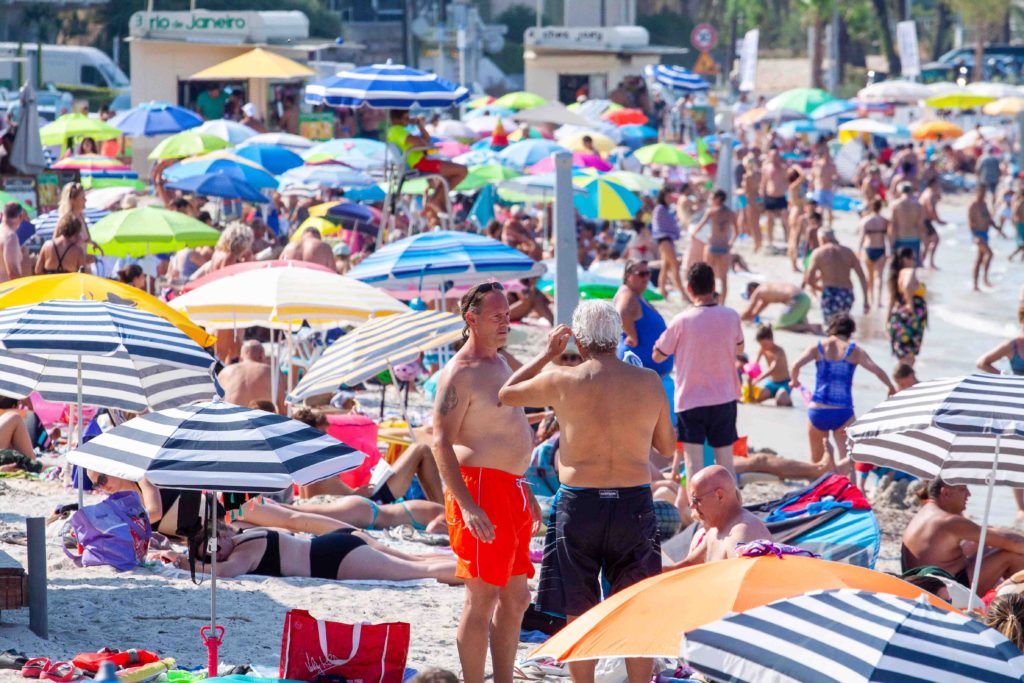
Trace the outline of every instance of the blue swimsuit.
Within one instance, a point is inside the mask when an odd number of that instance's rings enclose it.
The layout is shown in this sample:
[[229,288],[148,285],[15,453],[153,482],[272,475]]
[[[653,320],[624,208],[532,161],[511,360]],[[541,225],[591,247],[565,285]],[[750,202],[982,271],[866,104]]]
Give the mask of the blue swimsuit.
[[853,417],[852,380],[856,365],[847,361],[855,346],[854,342],[849,344],[844,355],[840,360],[832,361],[826,358],[822,343],[818,343],[819,358],[816,362],[816,385],[811,402],[834,407],[826,408],[813,407],[808,409],[808,416],[812,426],[821,431],[830,432],[843,426]]

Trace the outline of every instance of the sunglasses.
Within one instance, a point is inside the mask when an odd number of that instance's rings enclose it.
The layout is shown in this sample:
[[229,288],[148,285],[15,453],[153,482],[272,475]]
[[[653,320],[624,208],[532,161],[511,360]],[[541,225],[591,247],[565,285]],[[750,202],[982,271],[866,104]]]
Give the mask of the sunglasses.
[[107,475],[101,473],[98,474],[93,482],[93,486],[97,488],[101,488],[106,487],[109,481]]
[[494,291],[505,291],[502,283],[495,281],[479,284],[474,291],[478,294],[482,294]]
[[582,356],[575,354],[563,354],[560,358],[561,362],[566,363],[579,363],[583,361]]
[[648,270],[643,270],[641,271],[631,271],[631,275],[643,277],[650,277],[652,271]]

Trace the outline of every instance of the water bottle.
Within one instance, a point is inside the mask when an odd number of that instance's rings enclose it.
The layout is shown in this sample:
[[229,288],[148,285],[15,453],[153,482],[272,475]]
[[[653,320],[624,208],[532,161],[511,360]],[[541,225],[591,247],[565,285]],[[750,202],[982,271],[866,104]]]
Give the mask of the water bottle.
[[118,679],[116,673],[116,667],[111,661],[106,661],[101,663],[98,673],[94,680],[97,683],[117,683]]

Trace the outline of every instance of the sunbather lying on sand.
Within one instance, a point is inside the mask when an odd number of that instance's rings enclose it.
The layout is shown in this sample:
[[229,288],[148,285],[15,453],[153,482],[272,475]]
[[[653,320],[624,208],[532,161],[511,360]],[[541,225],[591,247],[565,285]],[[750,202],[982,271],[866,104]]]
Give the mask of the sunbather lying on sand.
[[0,472],[11,472],[20,470],[39,471],[36,467],[36,459],[32,445],[32,440],[24,420],[19,413],[11,411],[0,415],[0,450],[10,451],[5,455],[0,452]]
[[[217,536],[217,572],[219,576],[232,577],[247,574],[281,577],[295,576],[342,580],[375,580],[398,581],[432,578],[440,582],[455,585],[461,583],[455,576],[455,560],[436,556],[418,556],[402,553],[374,541],[360,531],[340,530],[308,539],[258,526],[238,533],[229,528],[219,528]],[[207,551],[208,536],[204,533],[190,540],[190,552],[196,553],[196,571],[206,573],[211,559]],[[183,569],[189,569],[189,557],[172,551],[161,551],[157,556]]]

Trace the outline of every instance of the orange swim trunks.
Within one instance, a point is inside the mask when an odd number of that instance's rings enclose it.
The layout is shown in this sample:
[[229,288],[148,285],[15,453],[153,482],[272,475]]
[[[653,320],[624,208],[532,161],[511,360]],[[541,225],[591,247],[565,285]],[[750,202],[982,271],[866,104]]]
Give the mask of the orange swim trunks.
[[477,578],[496,586],[505,586],[511,577],[524,574],[529,578],[535,574],[535,567],[528,557],[533,524],[526,487],[530,485],[521,477],[501,470],[476,467],[461,467],[460,472],[473,499],[487,515],[495,529],[495,540],[490,543],[480,542],[465,525],[460,507],[451,494],[446,492],[446,517],[452,549],[458,557],[456,576],[464,579]]

